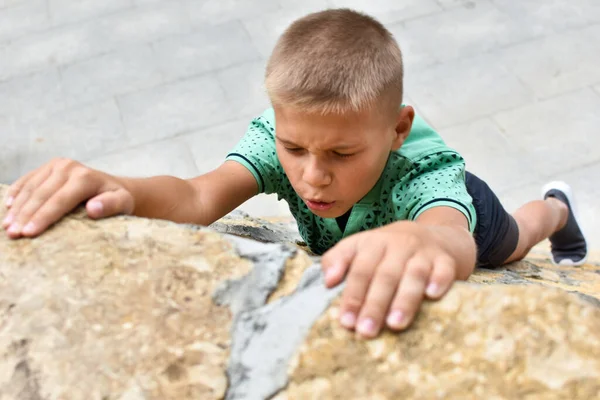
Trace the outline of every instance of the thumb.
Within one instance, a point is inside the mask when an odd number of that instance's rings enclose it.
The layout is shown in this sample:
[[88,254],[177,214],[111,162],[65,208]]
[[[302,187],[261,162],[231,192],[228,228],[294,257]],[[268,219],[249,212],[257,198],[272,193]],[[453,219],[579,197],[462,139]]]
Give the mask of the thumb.
[[333,287],[340,283],[344,278],[356,254],[356,247],[354,238],[348,238],[341,241],[324,254],[321,260],[321,264],[325,277],[325,283],[327,287]]
[[123,188],[104,192],[99,195],[92,198],[87,202],[86,207],[87,213],[89,217],[94,219],[112,216],[119,214],[132,214],[134,207],[134,200],[131,194]]

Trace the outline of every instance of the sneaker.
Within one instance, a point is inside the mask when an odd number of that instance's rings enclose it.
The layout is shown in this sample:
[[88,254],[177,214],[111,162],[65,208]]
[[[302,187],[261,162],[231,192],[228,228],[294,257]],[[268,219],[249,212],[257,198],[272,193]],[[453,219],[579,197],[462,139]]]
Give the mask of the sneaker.
[[581,266],[586,262],[588,253],[586,239],[577,221],[576,210],[572,191],[569,185],[564,182],[558,181],[554,181],[545,185],[542,190],[543,198],[553,197],[561,201],[567,205],[569,212],[567,222],[563,228],[549,237],[551,245],[552,262],[556,265]]

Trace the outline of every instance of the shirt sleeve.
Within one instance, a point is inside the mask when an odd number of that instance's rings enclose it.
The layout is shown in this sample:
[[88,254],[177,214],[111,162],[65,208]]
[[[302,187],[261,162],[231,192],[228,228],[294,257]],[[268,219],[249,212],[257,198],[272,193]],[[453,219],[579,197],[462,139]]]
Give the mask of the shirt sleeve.
[[467,190],[465,180],[465,163],[463,158],[456,152],[449,150],[445,150],[430,154],[413,161],[413,165],[408,175],[408,179],[396,186],[394,200],[397,209],[403,209],[409,220],[414,220],[425,211],[438,206],[452,207],[464,214],[468,221],[470,232],[474,231],[476,224],[476,214],[472,199]]
[[267,194],[276,193],[280,187],[282,178],[284,174],[276,153],[275,144],[275,124],[273,110],[269,109],[260,116],[252,120],[244,136],[228,154],[225,160],[232,160],[238,162],[246,167],[254,175],[259,187],[259,193],[263,193]]

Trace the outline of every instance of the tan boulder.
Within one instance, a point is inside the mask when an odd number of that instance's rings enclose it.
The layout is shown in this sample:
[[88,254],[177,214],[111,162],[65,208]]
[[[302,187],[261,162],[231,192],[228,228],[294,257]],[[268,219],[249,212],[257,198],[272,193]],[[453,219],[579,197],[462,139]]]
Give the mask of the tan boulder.
[[600,311],[598,307],[600,267],[592,262],[578,269],[551,266],[539,249],[525,261],[493,271],[479,269],[467,283],[458,283],[442,301],[426,303],[415,324],[405,333],[386,332],[374,341],[361,341],[340,327],[335,319],[341,286],[328,291],[322,284],[318,259],[307,254],[289,221],[265,221],[234,213],[213,225],[210,229],[133,217],[115,217],[93,222],[78,209],[37,239],[10,240],[0,232],[0,399],[81,399],[118,400],[166,399],[306,399],[555,398],[584,399],[600,397]]

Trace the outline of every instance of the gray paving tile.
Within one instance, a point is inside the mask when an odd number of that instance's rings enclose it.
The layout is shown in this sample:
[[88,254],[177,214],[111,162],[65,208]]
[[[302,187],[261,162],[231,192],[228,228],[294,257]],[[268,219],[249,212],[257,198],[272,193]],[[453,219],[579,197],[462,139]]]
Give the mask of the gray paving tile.
[[61,78],[67,104],[74,105],[99,100],[109,99],[116,95],[124,94],[153,86],[162,82],[163,78],[158,66],[155,61],[155,56],[149,44],[143,44],[130,47],[125,47],[117,51],[66,66],[61,69]]
[[6,41],[24,36],[29,33],[39,31],[48,27],[50,23],[45,0],[28,0],[16,4],[10,7],[4,8],[0,8],[0,41]]
[[277,10],[282,9],[279,0],[261,0],[260,3],[252,1],[242,0],[223,0],[213,1],[183,0],[184,7],[189,15],[193,28],[202,28],[212,24],[217,24],[228,21],[239,19],[249,19],[262,20],[265,14]]
[[414,73],[418,72],[423,69],[439,63],[439,58],[434,54],[425,49],[421,44],[421,38],[412,35],[406,28],[404,23],[395,23],[386,25],[386,28],[392,33],[400,48],[402,53],[405,72],[405,79],[407,79]]
[[270,107],[270,102],[264,86],[265,61],[258,61],[243,64],[219,71],[217,75],[220,83],[224,90],[228,102],[235,111],[241,115],[254,115],[262,113],[266,108]]
[[190,22],[188,14],[180,1],[171,1],[145,5],[102,18],[97,20],[95,29],[107,38],[113,44],[113,48],[119,46],[150,42],[176,35],[190,32]]
[[189,149],[185,143],[179,140],[164,140],[143,145],[91,159],[85,161],[85,165],[117,176],[144,177],[162,175],[169,175],[178,177],[184,179],[193,177],[199,174],[190,153]]
[[519,19],[531,25],[547,31],[561,31],[569,28],[585,26],[590,23],[600,21],[600,3],[596,0],[574,0],[566,1],[530,0],[524,1],[502,0],[492,0],[496,6],[514,18]]
[[470,121],[504,109],[510,109],[527,104],[533,100],[533,93],[521,83],[519,79],[508,71],[498,63],[495,57],[488,55],[478,57],[462,59],[458,61],[448,62],[413,73],[406,77],[405,87],[406,93],[419,107],[424,115],[439,128],[446,127]]
[[15,125],[14,130],[17,135],[23,135],[27,140],[26,146],[22,149],[21,160],[21,174],[39,166],[55,157],[65,157],[82,160],[97,156],[121,148],[124,142],[124,133],[120,118],[118,109],[114,101],[109,101],[63,111],[41,119],[23,121]]
[[442,11],[442,7],[434,0],[382,0],[369,2],[362,0],[330,0],[331,5],[335,7],[347,7],[362,12],[366,13],[376,18],[384,24],[388,24],[400,21],[422,16]]
[[156,62],[164,73],[166,79],[171,80],[198,75],[205,72],[222,68],[248,61],[260,59],[260,54],[254,47],[249,36],[239,21],[232,21],[213,26],[209,25],[192,34],[173,37],[153,43],[153,47],[156,54]]
[[516,147],[511,144],[500,132],[496,124],[489,119],[485,118],[461,125],[439,130],[441,135],[448,145],[460,152],[466,161],[467,170],[471,172],[487,182],[493,191],[502,191],[527,182],[540,179],[529,159]]
[[223,163],[227,155],[243,137],[252,120],[253,116],[248,116],[225,123],[205,128],[181,136],[176,140],[181,140],[186,143],[191,152],[196,164],[197,168],[200,173],[206,173],[216,168]]
[[92,0],[47,0],[53,24],[59,25],[76,22],[84,20],[88,20],[111,13],[133,7],[133,0],[104,0],[100,1]]
[[541,98],[545,98],[600,82],[600,36],[596,39],[593,35],[593,30],[589,28],[584,28],[550,36],[537,40],[513,46],[504,50],[499,53],[499,60],[510,69]]
[[52,68],[41,72],[14,78],[4,82],[0,83],[0,116],[15,118],[21,117],[34,118],[53,113],[64,108],[65,104],[64,96],[60,81],[59,75],[56,69]]
[[[468,9],[471,9],[476,7],[478,2],[482,0],[437,0],[438,3],[445,9],[449,9],[456,8],[460,7]],[[483,1],[487,1],[488,0],[483,0]]]
[[130,145],[134,145],[161,139],[231,120],[237,117],[226,100],[224,92],[213,73],[199,77],[153,88],[118,97],[118,101],[121,111]]
[[0,141],[2,144],[0,147],[0,183],[9,184],[18,178],[21,174],[21,159],[26,148],[26,139],[24,135],[17,134],[14,128],[14,120],[0,117]]
[[481,0],[472,8],[457,8],[430,16],[405,22],[407,35],[418,38],[421,47],[443,61],[475,55],[500,47],[536,37],[540,32],[533,26],[523,23],[498,9],[488,1]]
[[322,10],[324,7],[324,0],[306,0],[300,3],[294,3],[294,5],[274,11],[265,11],[259,18],[251,16],[245,16],[241,17],[245,27],[249,33],[255,46],[264,58],[269,57],[277,40],[289,25],[297,19],[302,17],[310,13]]
[[494,115],[494,120],[501,126],[503,135],[512,143],[520,148],[535,165],[541,176],[546,177],[551,177],[561,172],[573,169],[600,160],[600,154],[597,150],[600,146],[600,137],[597,130],[600,125],[600,97],[589,88],[581,90],[546,100]]
[[58,65],[62,65],[106,52],[111,49],[112,45],[101,32],[97,30],[94,24],[88,23],[62,27],[26,36],[20,39],[11,42],[0,50],[0,81],[16,75],[20,75]]

